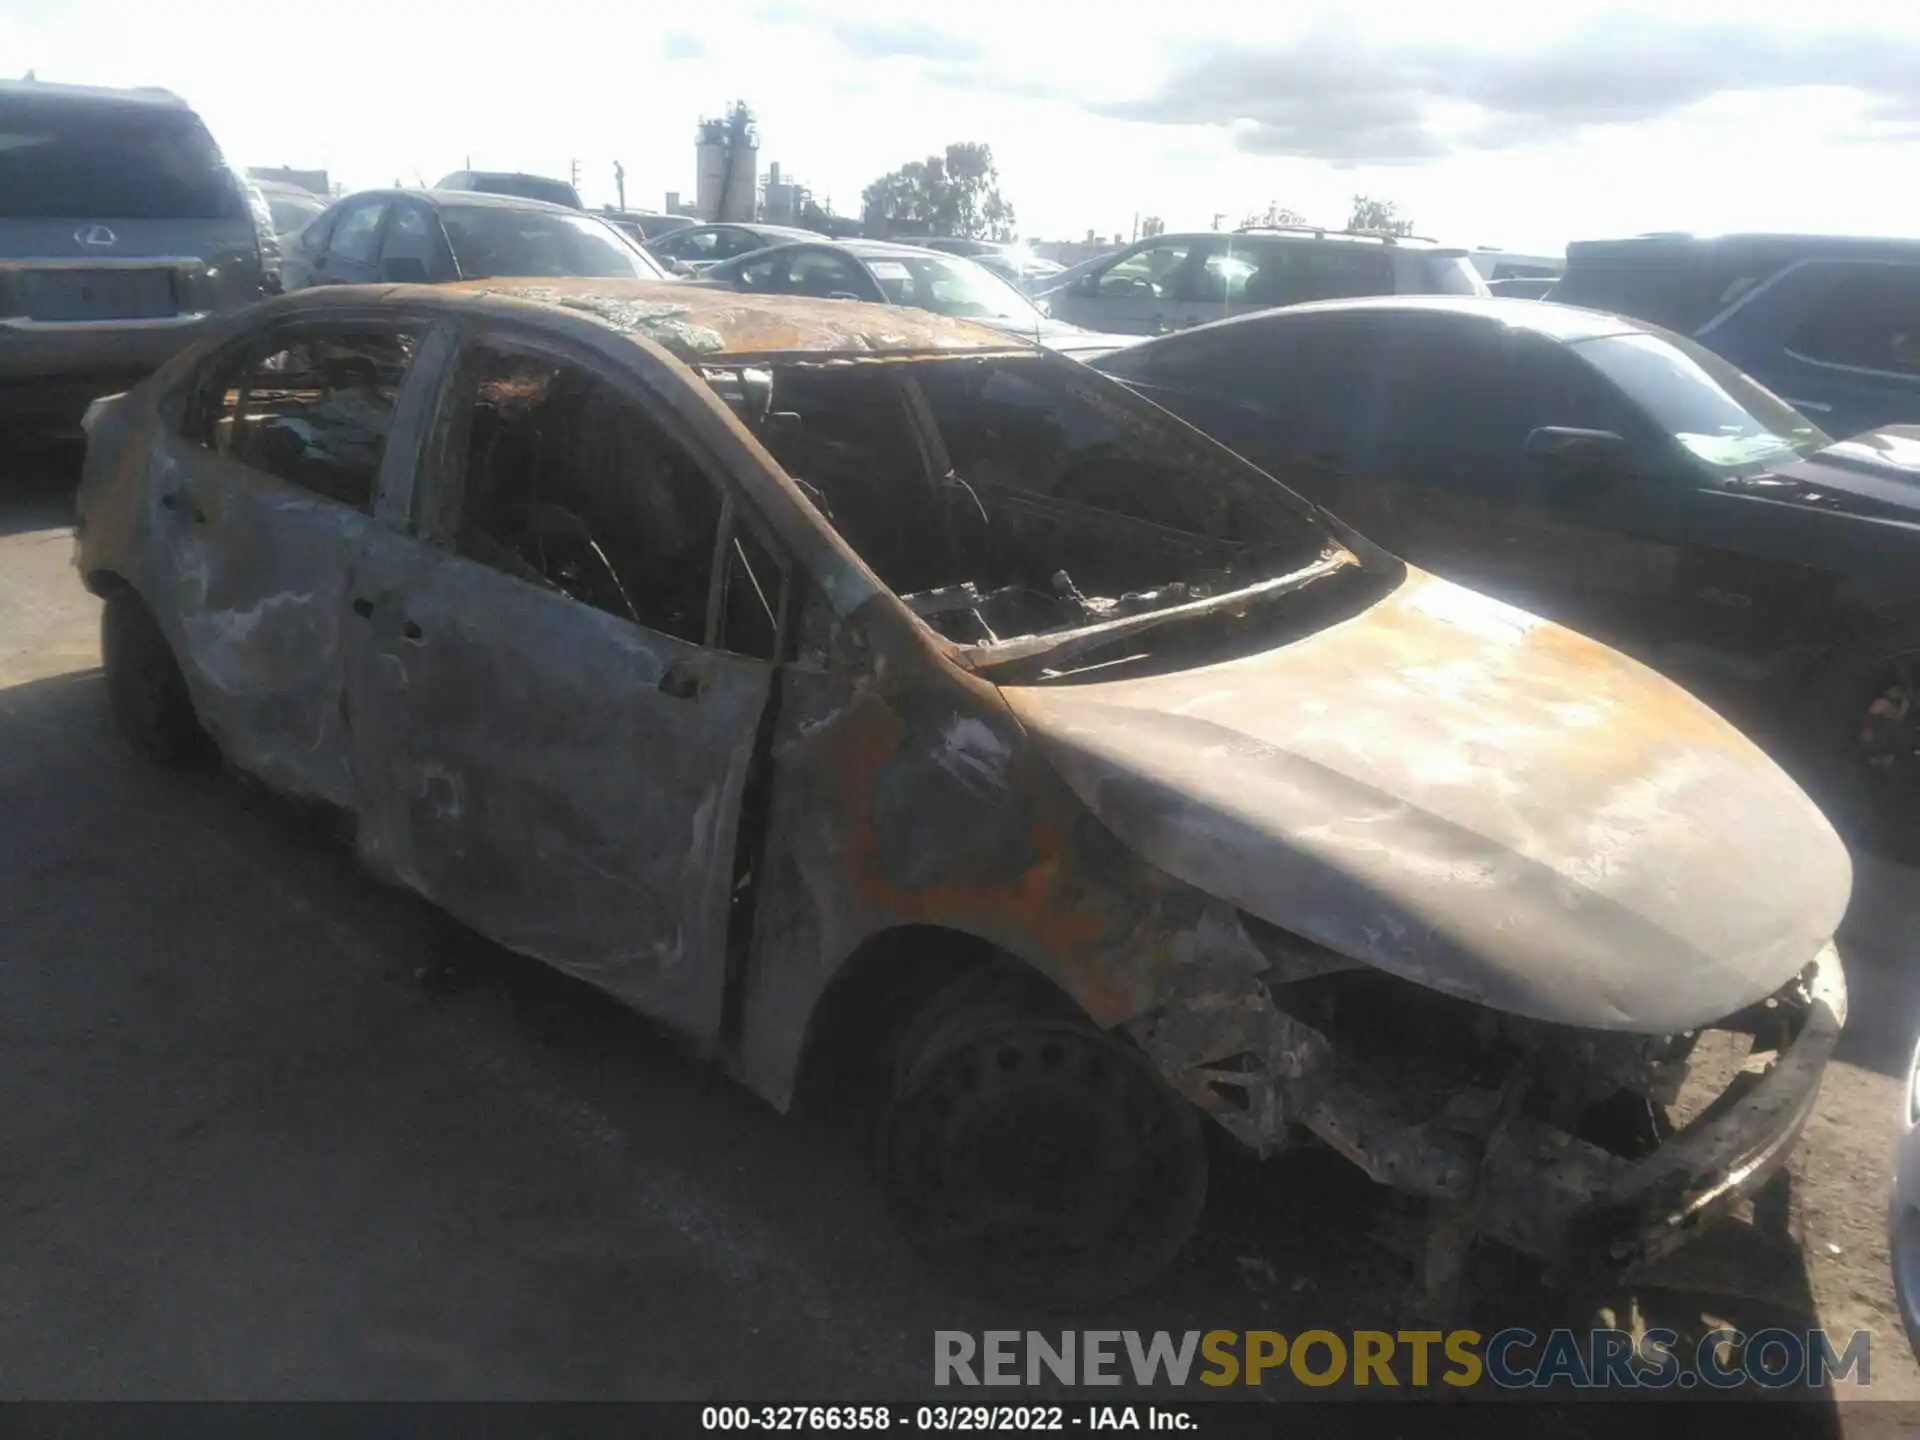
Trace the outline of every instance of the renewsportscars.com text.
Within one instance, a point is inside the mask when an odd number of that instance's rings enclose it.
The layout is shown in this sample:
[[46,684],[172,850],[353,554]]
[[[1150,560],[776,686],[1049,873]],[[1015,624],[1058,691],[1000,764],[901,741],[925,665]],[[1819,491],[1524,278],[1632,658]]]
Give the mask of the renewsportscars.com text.
[[1831,1338],[1826,1330],[1712,1330],[1688,1353],[1673,1330],[1557,1329],[1543,1335],[1516,1326],[1486,1335],[1471,1330],[1333,1331],[1231,1331],[935,1332],[934,1379],[937,1386],[1137,1385],[1249,1387],[1278,1383],[1313,1387],[1492,1386],[1508,1389],[1732,1389],[1748,1383],[1771,1389],[1806,1386],[1822,1389],[1842,1380],[1871,1385],[1871,1335],[1863,1330]]

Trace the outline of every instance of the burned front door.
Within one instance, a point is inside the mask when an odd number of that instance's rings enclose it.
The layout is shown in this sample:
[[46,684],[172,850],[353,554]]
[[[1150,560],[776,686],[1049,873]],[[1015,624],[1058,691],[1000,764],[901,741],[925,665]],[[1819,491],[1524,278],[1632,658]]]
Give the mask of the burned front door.
[[384,539],[370,550],[356,579],[348,674],[356,768],[373,804],[360,840],[366,858],[501,944],[561,967],[696,1036],[711,1036],[718,1021],[740,804],[773,665],[708,643],[709,584],[722,516],[722,493],[639,401],[578,362],[502,344],[467,352],[450,388],[452,439],[423,479],[418,540]]

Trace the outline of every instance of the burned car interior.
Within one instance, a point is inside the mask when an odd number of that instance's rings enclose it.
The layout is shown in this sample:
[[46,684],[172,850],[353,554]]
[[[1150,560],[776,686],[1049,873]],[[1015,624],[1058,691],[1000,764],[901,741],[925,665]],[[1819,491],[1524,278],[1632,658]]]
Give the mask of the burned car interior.
[[753,371],[714,370],[708,376],[826,518],[911,610],[951,642],[972,646],[1073,630],[1223,596],[1312,565],[1338,547],[1265,476],[1169,435],[1064,365],[998,357],[867,364],[775,363]]
[[323,343],[271,344],[266,354],[254,349],[243,354],[203,400],[211,411],[210,447],[231,461],[288,476],[304,487],[366,511],[373,506],[370,479],[377,469],[397,395],[418,342],[416,336],[338,335]]
[[[707,642],[715,546],[722,529],[722,494],[640,405],[588,371],[541,357],[483,350],[466,376],[466,431],[455,545],[470,557],[652,630],[697,644]],[[750,532],[730,534],[715,645],[735,653],[771,659],[777,641],[780,572]]]

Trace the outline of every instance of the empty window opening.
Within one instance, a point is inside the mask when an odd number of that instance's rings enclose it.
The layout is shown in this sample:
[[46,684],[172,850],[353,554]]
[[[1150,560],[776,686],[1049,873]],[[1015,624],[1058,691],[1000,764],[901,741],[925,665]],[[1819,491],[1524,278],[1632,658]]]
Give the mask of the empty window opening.
[[483,351],[468,369],[473,387],[456,547],[471,558],[651,630],[695,643],[705,642],[709,586],[721,515],[720,494],[694,461],[637,402],[582,368],[524,355]]
[[211,398],[213,412],[204,443],[227,458],[363,512],[374,508],[378,476],[399,393],[418,345],[416,334],[320,332],[290,344],[285,338],[270,342],[268,351],[250,350],[218,383]]
[[1341,548],[1284,487],[1098,376],[1052,357],[1001,357],[877,366],[795,365],[772,367],[770,400],[742,408],[744,417],[814,505],[888,585],[937,632],[963,644],[985,644],[1079,628],[1215,598],[1298,571]]

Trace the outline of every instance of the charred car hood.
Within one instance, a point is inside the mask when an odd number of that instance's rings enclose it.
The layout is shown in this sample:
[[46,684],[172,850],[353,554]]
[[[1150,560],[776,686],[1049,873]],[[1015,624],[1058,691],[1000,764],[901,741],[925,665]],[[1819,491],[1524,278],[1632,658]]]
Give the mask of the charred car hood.
[[1067,782],[1118,837],[1161,869],[1266,921],[1409,980],[1523,1016],[1586,1027],[1669,1034],[1719,1019],[1773,992],[1813,959],[1838,926],[1852,886],[1849,856],[1824,817],[1771,759],[1697,700],[1647,668],[1575,633],[1410,568],[1407,582],[1367,612],[1276,650],[1216,665],[1133,680],[1004,688],[1003,695]]
[[1742,477],[1731,483],[1747,493],[1769,494],[1778,499],[1872,519],[1920,523],[1920,427],[1893,427],[1871,432],[1829,446],[1804,459],[1769,466],[1763,474]]

